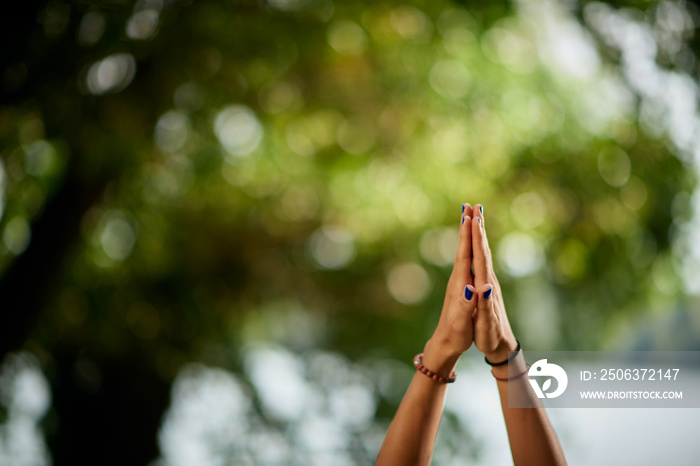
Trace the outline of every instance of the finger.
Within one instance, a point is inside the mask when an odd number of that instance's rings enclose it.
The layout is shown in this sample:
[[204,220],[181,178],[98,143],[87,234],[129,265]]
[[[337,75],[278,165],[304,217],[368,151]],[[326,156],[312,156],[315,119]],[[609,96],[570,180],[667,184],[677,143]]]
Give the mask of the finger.
[[477,299],[476,311],[474,315],[474,323],[476,331],[482,334],[490,333],[491,330],[495,330],[498,323],[498,316],[495,307],[495,301],[493,295],[493,288],[491,284],[486,283],[476,289]]
[[483,244],[485,252],[487,271],[486,281],[492,284],[494,288],[494,292],[497,296],[498,300],[502,302],[502,297],[500,284],[495,274],[493,263],[493,257],[486,230],[484,211],[483,205],[479,205],[479,216],[481,220],[481,228],[483,239]]
[[453,275],[460,287],[466,284],[473,284],[471,273],[471,251],[472,247],[471,230],[471,221],[472,207],[468,204],[463,204],[461,220],[459,232],[459,239],[453,272]]
[[[469,261],[468,265],[467,272],[468,283],[473,285],[473,274],[471,269],[473,261],[472,253],[471,236],[470,234],[469,245]],[[464,203],[463,206],[463,216],[467,216],[473,219],[473,209],[470,203]],[[471,226],[465,221],[463,222],[465,226],[469,230],[471,234]]]
[[473,208],[474,218],[471,225],[473,266],[474,270],[474,284],[477,289],[481,287],[484,283],[490,282],[490,255],[485,233],[483,217],[483,206],[477,203]]
[[472,218],[473,216],[473,210],[472,206],[468,203],[464,203],[466,204],[462,204],[462,212],[461,221],[460,225],[464,225],[466,223],[466,219],[467,217]]
[[462,215],[465,216],[473,217],[473,209],[471,205],[472,204],[466,203],[464,204],[462,204]]
[[486,231],[486,227],[485,223],[486,221],[484,213],[484,208],[482,204],[476,204],[473,209],[474,214],[473,216],[476,221],[477,216],[480,219],[484,242],[487,251],[490,255],[490,249],[488,241],[488,237]]
[[478,299],[477,300],[476,292],[475,288],[471,285],[466,285],[462,296],[464,304],[463,308],[467,314],[470,318],[472,317],[476,308]]
[[492,289],[495,313],[507,320],[505,316],[505,307],[503,301],[503,297],[499,281],[495,274],[492,255],[486,232],[484,210],[483,205],[477,203],[473,209],[475,217],[473,224],[473,249],[472,253],[474,257],[473,262],[475,271],[474,284],[478,289],[486,284],[490,284]]

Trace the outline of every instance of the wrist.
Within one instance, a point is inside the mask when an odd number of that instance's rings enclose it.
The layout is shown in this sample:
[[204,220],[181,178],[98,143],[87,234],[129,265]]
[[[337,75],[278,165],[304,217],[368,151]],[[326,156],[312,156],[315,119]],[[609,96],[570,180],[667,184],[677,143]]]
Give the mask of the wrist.
[[489,352],[485,352],[484,355],[489,362],[493,363],[497,363],[505,361],[509,358],[509,352],[515,351],[517,348],[517,343],[515,338],[513,335],[509,335],[501,340],[495,349]]
[[438,338],[434,335],[426,344],[423,353],[423,365],[427,368],[438,374],[448,376],[453,372],[457,362],[462,353],[451,348],[448,342],[442,339]]

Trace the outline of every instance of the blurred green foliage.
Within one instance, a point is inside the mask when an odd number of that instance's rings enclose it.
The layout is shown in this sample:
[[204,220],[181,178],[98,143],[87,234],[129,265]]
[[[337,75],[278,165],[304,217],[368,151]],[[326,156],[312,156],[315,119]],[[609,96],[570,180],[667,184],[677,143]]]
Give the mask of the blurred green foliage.
[[[143,384],[168,385],[185,362],[197,360],[242,371],[239,350],[248,341],[274,340],[297,352],[320,347],[358,358],[388,356],[407,361],[430,336],[440,311],[463,202],[483,203],[490,241],[515,331],[530,349],[590,350],[618,345],[621,331],[655,313],[672,311],[684,298],[670,231],[688,217],[696,178],[693,166],[664,131],[655,133],[640,123],[640,101],[618,65],[566,8],[548,11],[488,2],[335,2],[318,0],[206,2],[48,3],[5,76],[6,98],[0,109],[0,210],[0,266],[7,277],[36,234],[32,227],[67,183],[99,194],[79,216],[78,237],[59,245],[66,257],[39,293],[44,297],[35,321],[13,331],[26,337],[24,346],[39,355],[60,398],[100,397],[114,367]],[[582,41],[583,49],[568,49],[568,65],[548,49],[566,31]],[[60,436],[63,419],[60,412],[49,421],[49,434]],[[379,410],[379,416],[391,416],[393,401]],[[140,389],[124,391],[124,404]],[[154,407],[154,420],[161,414],[163,400]],[[568,27],[552,30],[546,20]]]

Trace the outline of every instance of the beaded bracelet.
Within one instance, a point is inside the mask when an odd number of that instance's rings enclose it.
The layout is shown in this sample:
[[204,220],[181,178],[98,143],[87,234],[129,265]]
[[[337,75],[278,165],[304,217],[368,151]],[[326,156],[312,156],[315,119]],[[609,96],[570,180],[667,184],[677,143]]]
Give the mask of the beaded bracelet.
[[420,353],[415,356],[413,360],[414,365],[418,371],[422,373],[436,381],[440,383],[452,383],[456,381],[457,377],[457,373],[453,371],[453,373],[448,377],[442,376],[426,368],[422,363],[423,353]]
[[526,370],[523,372],[510,377],[505,378],[501,378],[497,377],[493,374],[493,370],[492,369],[492,374],[497,381],[503,381],[507,382],[510,381],[515,380],[522,377],[529,372],[530,366],[531,368],[530,364],[526,364]]

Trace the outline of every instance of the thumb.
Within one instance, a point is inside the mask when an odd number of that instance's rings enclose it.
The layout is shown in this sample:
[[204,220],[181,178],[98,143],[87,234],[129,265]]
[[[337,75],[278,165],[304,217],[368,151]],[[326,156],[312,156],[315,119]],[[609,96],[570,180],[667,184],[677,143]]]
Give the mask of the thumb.
[[468,316],[472,317],[475,311],[477,304],[478,300],[476,294],[476,289],[470,285],[466,285],[464,289],[463,296],[463,304],[462,308],[468,315]]
[[493,288],[491,284],[486,283],[480,286],[477,295],[477,300],[478,302],[476,311],[474,315],[475,325],[487,328],[492,325],[498,320],[495,312],[494,301],[492,296]]

